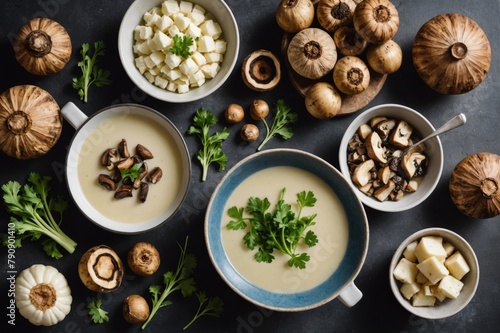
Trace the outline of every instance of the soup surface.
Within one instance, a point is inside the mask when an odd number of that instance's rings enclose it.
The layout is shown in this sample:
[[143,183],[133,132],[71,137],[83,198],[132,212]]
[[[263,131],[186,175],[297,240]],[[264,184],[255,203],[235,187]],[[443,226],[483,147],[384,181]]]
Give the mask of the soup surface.
[[[180,153],[173,139],[162,125],[148,117],[135,114],[129,114],[125,116],[114,116],[107,119],[91,132],[83,144],[78,159],[78,176],[83,193],[92,206],[103,215],[113,220],[128,223],[138,223],[150,220],[166,212],[171,206],[180,190],[182,169]],[[127,140],[129,150],[131,155],[135,154],[135,148],[137,144],[141,144],[149,149],[154,157],[146,161],[150,171],[155,167],[160,167],[164,173],[160,181],[155,184],[149,184],[149,190],[146,202],[142,203],[137,199],[138,191],[134,190],[134,197],[123,198],[119,200],[114,198],[114,192],[107,190],[97,183],[99,174],[112,174],[100,164],[101,156],[104,151],[109,148],[116,148],[122,139]]]
[[[304,291],[315,287],[323,282],[332,275],[339,265],[346,251],[348,239],[348,225],[346,213],[335,192],[322,180],[313,174],[300,168],[285,166],[276,166],[259,171],[245,179],[231,194],[225,207],[225,214],[223,214],[222,241],[230,262],[240,274],[253,284],[269,291],[285,293],[290,293]],[[304,245],[298,249],[307,252],[310,257],[305,269],[300,269],[288,266],[287,262],[289,258],[276,250],[272,253],[276,259],[271,263],[257,262],[253,257],[255,252],[248,249],[242,239],[248,230],[228,230],[226,226],[230,219],[226,211],[233,206],[245,207],[249,198],[253,196],[262,198],[267,197],[271,204],[270,211],[274,211],[275,205],[279,199],[280,191],[286,187],[286,193],[284,199],[286,203],[292,204],[292,208],[296,213],[296,194],[303,191],[312,191],[317,199],[315,206],[304,208],[302,215],[310,215],[316,213],[316,224],[305,230],[313,230],[318,237],[318,242],[314,247],[308,248]]]

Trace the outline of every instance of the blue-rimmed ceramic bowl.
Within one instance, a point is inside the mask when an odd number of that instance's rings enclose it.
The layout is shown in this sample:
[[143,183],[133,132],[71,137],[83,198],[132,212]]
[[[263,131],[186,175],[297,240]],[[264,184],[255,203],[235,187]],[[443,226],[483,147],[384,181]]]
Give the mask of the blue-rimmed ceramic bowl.
[[[210,257],[217,271],[225,282],[237,293],[245,299],[259,306],[278,311],[299,311],[311,309],[324,304],[337,297],[347,306],[353,306],[361,299],[362,294],[354,284],[354,280],[360,271],[365,259],[368,247],[369,229],[366,215],[363,206],[350,186],[339,171],[326,161],[312,154],[303,151],[291,149],[271,149],[248,156],[235,165],[223,178],[215,190],[209,202],[205,219],[205,233],[206,243]],[[345,213],[347,224],[347,238],[345,252],[336,270],[323,281],[307,290],[299,292],[286,292],[272,291],[258,286],[251,282],[235,268],[226,251],[222,235],[226,224],[225,217],[227,203],[232,194],[244,180],[257,172],[276,166],[284,166],[293,167],[304,170],[320,178],[337,196]],[[300,182],[307,188],[307,183],[302,179],[296,179]],[[265,271],[267,263],[258,263]],[[293,267],[286,269],[299,270]],[[320,262],[325,265],[329,262]]]

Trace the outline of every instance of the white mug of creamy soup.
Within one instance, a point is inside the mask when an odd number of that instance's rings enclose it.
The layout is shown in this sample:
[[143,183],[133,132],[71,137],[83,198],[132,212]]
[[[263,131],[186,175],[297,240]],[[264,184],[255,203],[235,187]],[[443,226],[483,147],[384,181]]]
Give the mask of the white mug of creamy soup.
[[[362,297],[362,293],[353,282],[364,263],[368,247],[369,230],[366,215],[362,204],[341,173],[326,161],[310,153],[293,149],[270,149],[249,156],[237,163],[223,178],[215,190],[209,202],[205,219],[205,237],[210,257],[216,269],[226,283],[244,298],[260,306],[279,311],[298,311],[307,310],[321,305],[337,297],[347,306],[354,306]],[[314,206],[303,208],[304,215],[316,214],[315,223],[310,229],[318,236],[318,243],[312,247],[302,246],[301,251],[306,251],[310,258],[305,268],[288,267],[287,257],[276,250],[272,251],[275,258],[271,263],[259,262],[254,258],[255,251],[249,250],[242,240],[249,229],[230,230],[226,227],[233,218],[228,215],[231,207],[244,208],[251,197],[270,200],[269,212],[272,212],[283,188],[287,188],[284,197],[285,202],[294,205],[297,193],[304,191],[312,191],[317,200]]]
[[[191,171],[191,165],[187,146],[181,134],[171,121],[156,110],[137,104],[119,104],[105,108],[88,117],[73,103],[69,102],[61,110],[63,117],[77,130],[70,144],[66,160],[66,178],[69,191],[78,207],[87,218],[104,229],[114,232],[130,234],[143,232],[157,227],[174,215],[184,200],[188,190]],[[109,149],[118,149],[124,139],[128,153],[130,158],[134,157],[132,167],[123,169],[130,170],[136,165],[141,175],[137,184],[144,183],[145,191],[128,184],[126,195],[114,195],[126,188],[119,188],[126,182],[115,177],[119,173],[118,166],[119,162],[127,159],[124,151],[121,156],[112,155],[114,159],[108,164],[109,168],[102,163]],[[148,159],[138,157],[138,147],[151,153]],[[104,186],[109,178],[113,179],[115,189]],[[162,175],[154,180],[153,171],[156,167],[156,175]]]

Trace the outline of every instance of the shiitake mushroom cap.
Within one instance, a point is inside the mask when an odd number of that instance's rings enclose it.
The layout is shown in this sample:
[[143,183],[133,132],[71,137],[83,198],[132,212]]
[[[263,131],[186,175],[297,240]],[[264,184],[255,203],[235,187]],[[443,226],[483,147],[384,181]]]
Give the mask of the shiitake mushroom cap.
[[248,55],[244,60],[242,66],[242,77],[246,86],[253,90],[261,92],[268,91],[276,87],[280,81],[281,77],[281,66],[277,57],[270,51],[262,49],[259,49]]

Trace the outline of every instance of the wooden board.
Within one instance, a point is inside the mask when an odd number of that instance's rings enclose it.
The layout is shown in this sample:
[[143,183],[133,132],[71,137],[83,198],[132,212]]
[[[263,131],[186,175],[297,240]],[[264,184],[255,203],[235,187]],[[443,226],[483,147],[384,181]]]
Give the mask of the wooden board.
[[[342,104],[338,115],[344,115],[353,113],[358,111],[371,102],[378,94],[382,88],[387,78],[387,74],[379,74],[370,69],[370,83],[366,90],[356,95],[347,95],[340,92],[342,99]],[[293,37],[293,34],[285,33],[282,39],[281,49],[282,55],[285,61],[286,68],[290,81],[297,91],[304,97],[305,97],[307,91],[315,82],[324,81],[333,84],[333,74],[330,72],[321,79],[316,80],[312,80],[304,77],[295,72],[288,61],[287,52],[289,43]]]

